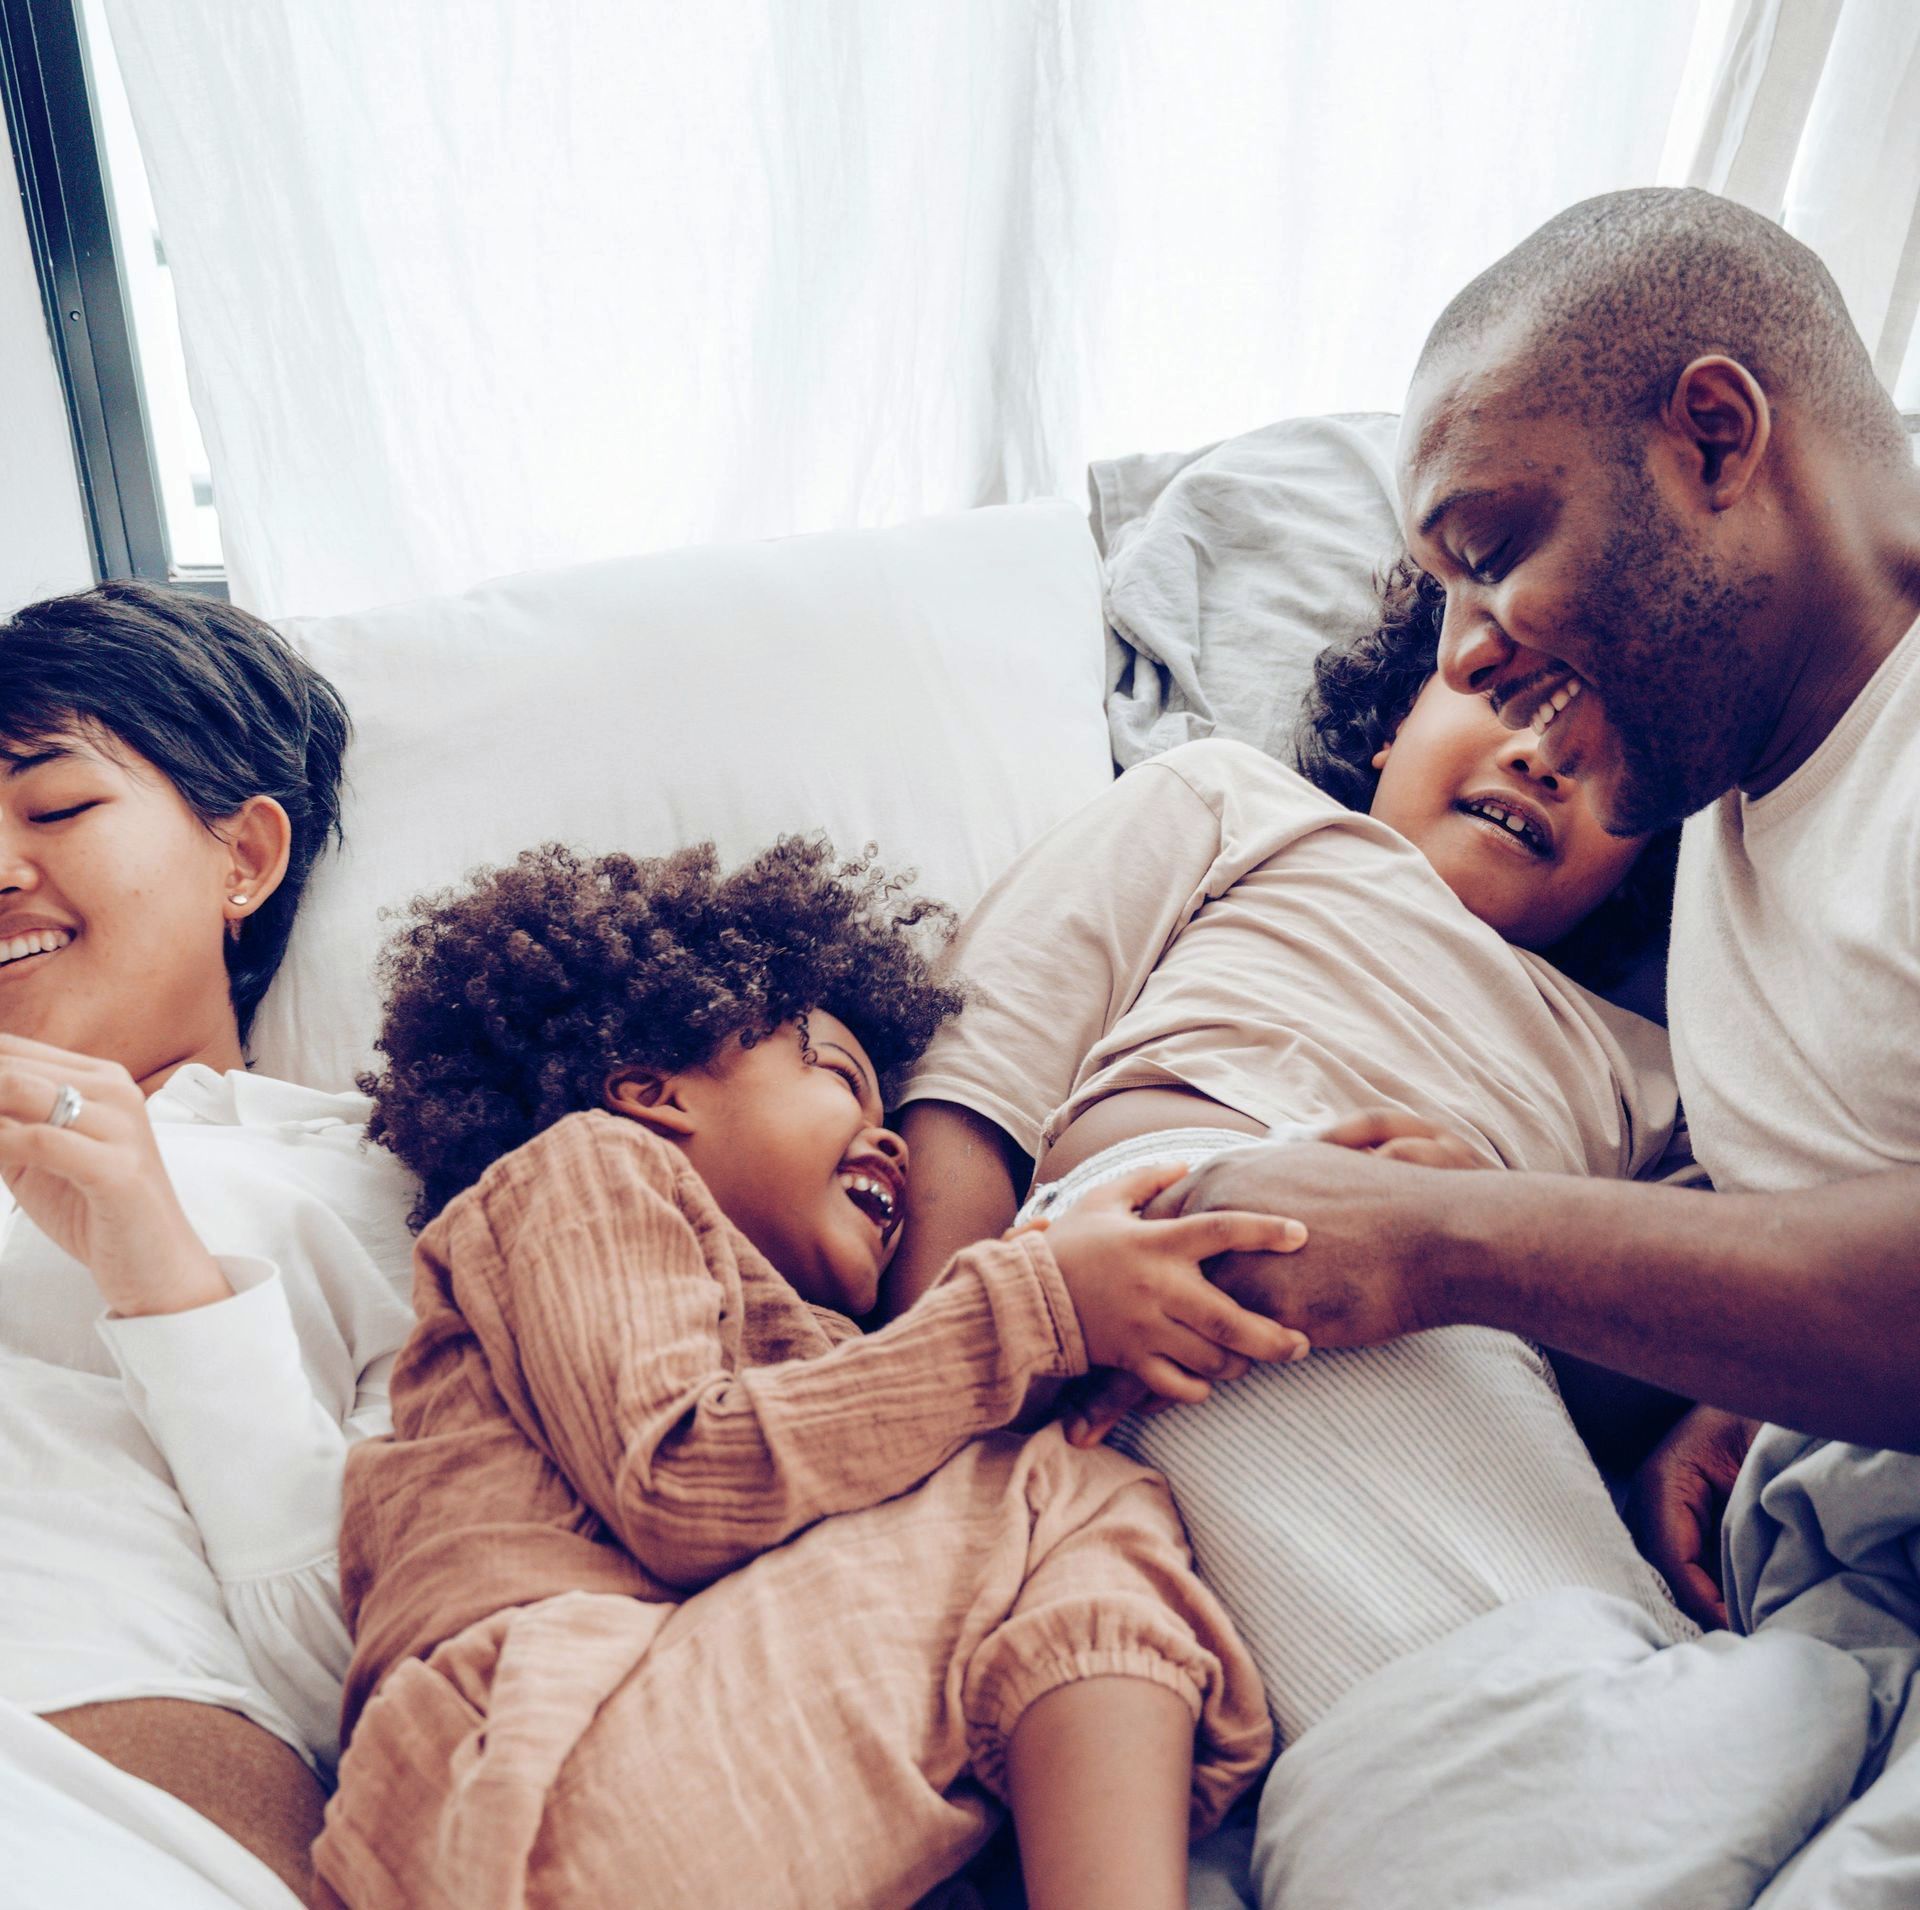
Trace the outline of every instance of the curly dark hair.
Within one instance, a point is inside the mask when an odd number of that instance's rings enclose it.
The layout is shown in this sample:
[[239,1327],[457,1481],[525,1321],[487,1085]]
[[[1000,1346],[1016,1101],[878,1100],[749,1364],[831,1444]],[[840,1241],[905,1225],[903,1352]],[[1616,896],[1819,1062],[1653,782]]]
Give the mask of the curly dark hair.
[[[1295,733],[1294,744],[1301,771],[1321,789],[1352,810],[1370,810],[1380,777],[1371,760],[1392,738],[1436,668],[1445,600],[1443,586],[1403,555],[1382,574],[1379,622],[1363,635],[1320,651]],[[1569,934],[1543,953],[1573,979],[1599,991],[1616,986],[1665,943],[1670,922],[1679,830],[1671,827],[1652,837],[1621,886]]]
[[953,911],[911,891],[911,874],[891,875],[871,858],[840,862],[822,837],[787,837],[725,875],[711,841],[658,858],[579,855],[555,843],[523,852],[511,865],[477,871],[463,888],[417,897],[380,959],[388,999],[378,1046],[387,1064],[360,1084],[376,1101],[368,1127],[422,1182],[410,1222],[417,1231],[492,1163],[569,1113],[600,1107],[608,1075],[628,1064],[673,1073],[705,1063],[733,1036],[748,1045],[816,1008],[838,1016],[857,1034],[886,1084],[917,1059],[964,996],[933,978],[931,962],[952,934]]

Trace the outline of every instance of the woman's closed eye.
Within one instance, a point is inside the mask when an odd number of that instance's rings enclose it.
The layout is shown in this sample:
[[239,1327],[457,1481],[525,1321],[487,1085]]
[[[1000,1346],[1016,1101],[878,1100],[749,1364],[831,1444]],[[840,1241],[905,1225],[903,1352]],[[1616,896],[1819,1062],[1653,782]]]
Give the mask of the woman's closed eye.
[[54,810],[30,812],[29,820],[36,824],[54,824],[66,821],[99,806],[99,799],[93,799]]

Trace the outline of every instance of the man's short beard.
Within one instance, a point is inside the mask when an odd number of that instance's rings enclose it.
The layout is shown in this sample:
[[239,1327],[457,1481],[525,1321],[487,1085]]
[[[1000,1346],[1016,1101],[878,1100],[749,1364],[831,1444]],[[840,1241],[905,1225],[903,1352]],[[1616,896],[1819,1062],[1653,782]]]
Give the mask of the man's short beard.
[[1578,590],[1578,626],[1585,655],[1606,660],[1605,674],[1594,677],[1619,744],[1620,772],[1606,796],[1604,827],[1617,837],[1644,835],[1683,820],[1736,785],[1772,727],[1766,687],[1745,631],[1771,594],[1775,580],[1768,573],[1726,576],[1663,505],[1637,448],[1611,468],[1614,530]]

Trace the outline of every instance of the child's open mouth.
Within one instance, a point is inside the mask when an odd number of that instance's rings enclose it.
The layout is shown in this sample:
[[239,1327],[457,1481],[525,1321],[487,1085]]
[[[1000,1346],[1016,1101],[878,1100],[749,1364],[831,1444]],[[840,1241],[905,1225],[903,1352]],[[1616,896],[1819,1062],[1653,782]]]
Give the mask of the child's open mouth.
[[900,1203],[895,1190],[877,1177],[859,1172],[843,1172],[840,1177],[840,1184],[849,1201],[871,1221],[884,1241],[898,1224]]
[[1553,839],[1550,827],[1530,807],[1497,795],[1488,794],[1463,799],[1454,805],[1458,811],[1492,829],[1511,847],[1520,849],[1537,859],[1550,860],[1553,854]]

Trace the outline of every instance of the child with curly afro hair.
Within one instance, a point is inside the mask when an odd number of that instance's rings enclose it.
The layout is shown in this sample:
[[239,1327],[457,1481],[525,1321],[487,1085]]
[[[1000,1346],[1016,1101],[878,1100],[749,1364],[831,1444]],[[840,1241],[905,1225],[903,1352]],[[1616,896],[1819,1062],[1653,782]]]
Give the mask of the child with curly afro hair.
[[790,838],[728,874],[709,844],[651,861],[542,848],[417,905],[385,956],[390,995],[372,1131],[421,1177],[414,1332],[393,1373],[394,1437],[363,1443],[349,1461],[340,1560],[354,1639],[339,1790],[314,1855],[323,1905],[568,1904],[647,1901],[908,1906],[965,1864],[1010,1805],[1032,1904],[1169,1910],[1184,1902],[1188,1835],[1211,1827],[1269,1757],[1272,1737],[1257,1673],[1191,1558],[1164,1483],[1130,1459],[1011,1429],[1033,1387],[1110,1364],[1183,1398],[1256,1359],[1300,1358],[1301,1336],[1238,1308],[1204,1278],[1203,1258],[1297,1245],[1291,1223],[1237,1213],[1151,1221],[1138,1212],[1180,1169],[1139,1171],[1064,1219],[970,1246],[901,1320],[862,1334],[903,1218],[908,1149],[885,1124],[885,1089],[962,1004],[930,967],[950,917],[866,860],[839,865],[824,842]]
[[497,1160],[570,1112],[606,1105],[609,1078],[626,1066],[672,1074],[710,1062],[730,1041],[750,1047],[782,1026],[824,1009],[851,1027],[884,1080],[910,1065],[963,1000],[929,969],[953,922],[945,906],[908,893],[870,860],[837,865],[824,841],[789,837],[727,875],[711,842],[648,861],[617,853],[589,859],[549,844],[477,878],[463,894],[423,897],[383,954],[385,1069],[359,1084],[376,1099],[369,1132],[416,1172],[422,1191],[412,1217],[416,1231]]

